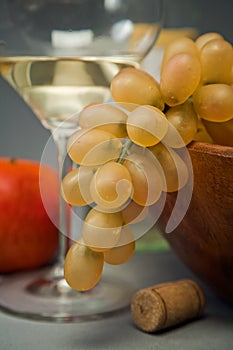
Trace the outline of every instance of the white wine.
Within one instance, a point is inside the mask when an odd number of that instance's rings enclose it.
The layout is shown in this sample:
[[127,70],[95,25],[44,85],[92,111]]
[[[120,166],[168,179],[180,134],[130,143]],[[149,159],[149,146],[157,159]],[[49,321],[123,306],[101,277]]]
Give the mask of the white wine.
[[51,129],[60,126],[67,128],[72,128],[77,127],[77,113],[85,106],[91,103],[100,102],[102,103],[110,101],[111,97],[109,86],[113,77],[121,68],[129,66],[135,66],[135,62],[118,61],[109,59],[81,58],[70,58],[66,57],[62,58],[50,57],[23,57],[4,57],[0,58],[0,71],[2,75],[16,90],[30,106],[45,127]]

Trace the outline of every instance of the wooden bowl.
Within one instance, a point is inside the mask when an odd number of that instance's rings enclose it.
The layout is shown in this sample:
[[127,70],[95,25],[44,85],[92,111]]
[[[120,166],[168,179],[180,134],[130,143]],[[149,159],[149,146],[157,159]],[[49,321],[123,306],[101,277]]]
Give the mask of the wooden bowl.
[[[233,147],[223,146],[205,143],[194,142],[188,147],[191,158],[193,167],[194,185],[192,197],[187,213],[177,228],[173,232],[163,235],[171,247],[184,263],[199,277],[215,291],[221,297],[227,301],[233,303],[233,180]],[[176,200],[176,194],[170,192],[167,197],[164,210],[159,220],[158,225],[163,233],[170,214]]]

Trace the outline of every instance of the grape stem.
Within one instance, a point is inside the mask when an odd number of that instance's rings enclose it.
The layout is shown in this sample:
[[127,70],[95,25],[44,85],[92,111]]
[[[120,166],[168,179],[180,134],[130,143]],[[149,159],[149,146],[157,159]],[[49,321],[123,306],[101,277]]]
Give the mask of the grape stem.
[[125,159],[125,156],[129,154],[129,150],[133,143],[131,140],[127,140],[123,147],[122,146],[122,150],[119,157],[117,161],[118,163],[122,164],[124,159]]

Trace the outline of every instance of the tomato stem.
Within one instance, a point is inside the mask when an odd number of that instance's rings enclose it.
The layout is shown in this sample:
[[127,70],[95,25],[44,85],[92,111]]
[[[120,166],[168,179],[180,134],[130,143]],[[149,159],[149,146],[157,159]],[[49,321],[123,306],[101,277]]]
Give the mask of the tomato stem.
[[10,159],[10,163],[12,164],[16,163],[16,158],[12,157]]

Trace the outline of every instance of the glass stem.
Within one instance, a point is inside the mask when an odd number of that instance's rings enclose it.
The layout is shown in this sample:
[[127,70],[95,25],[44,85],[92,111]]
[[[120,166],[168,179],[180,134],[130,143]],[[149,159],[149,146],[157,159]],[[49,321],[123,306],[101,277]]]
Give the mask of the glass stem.
[[67,155],[67,151],[66,147],[68,138],[70,136],[70,132],[68,135],[62,130],[56,129],[53,133],[53,138],[55,143],[57,147],[58,157],[58,164],[59,186],[59,250],[57,258],[57,266],[61,268],[63,274],[63,269],[65,257],[70,241],[70,209],[69,207],[61,195],[61,183],[63,178],[68,172],[72,168],[72,163],[71,159]]

